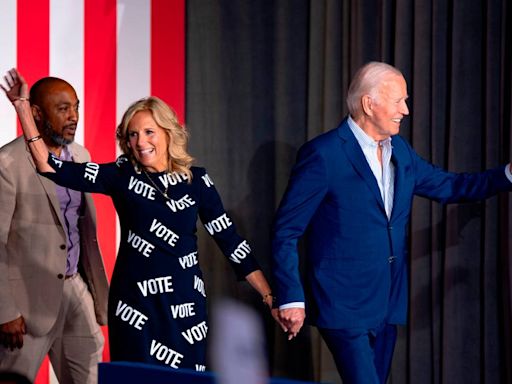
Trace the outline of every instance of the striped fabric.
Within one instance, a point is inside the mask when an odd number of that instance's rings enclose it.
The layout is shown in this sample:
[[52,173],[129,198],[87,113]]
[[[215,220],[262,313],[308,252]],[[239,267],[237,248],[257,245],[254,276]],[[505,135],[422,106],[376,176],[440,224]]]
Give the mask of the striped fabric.
[[[12,67],[18,68],[31,86],[39,78],[50,75],[63,78],[73,84],[81,103],[80,120],[76,137],[77,142],[86,146],[95,162],[108,162],[116,158],[115,128],[127,106],[137,99],[151,94],[160,97],[174,108],[183,121],[185,114],[185,0],[1,0],[0,25],[0,71],[2,75]],[[112,271],[118,242],[117,235],[119,231],[116,216],[109,197],[96,195],[95,200],[97,206],[99,239],[109,276]],[[13,108],[4,96],[0,94],[0,146],[10,141],[20,134]],[[36,384],[57,383],[46,361],[36,380]],[[108,344],[103,357],[108,361]]]

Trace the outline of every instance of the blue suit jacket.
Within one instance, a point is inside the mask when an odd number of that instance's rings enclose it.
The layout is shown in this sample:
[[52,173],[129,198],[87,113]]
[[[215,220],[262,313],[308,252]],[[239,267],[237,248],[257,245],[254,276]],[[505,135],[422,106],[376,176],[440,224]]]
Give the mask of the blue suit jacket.
[[[339,127],[319,136],[302,146],[274,222],[273,265],[278,305],[305,300],[309,323],[325,328],[375,327],[384,321],[397,324],[406,322],[408,294],[407,267],[407,234],[413,196],[420,195],[444,203],[480,200],[501,191],[510,190],[512,185],[505,175],[504,166],[480,173],[458,174],[447,172],[420,158],[408,143],[399,135],[392,137],[392,161],[395,166],[395,184],[393,210],[388,221],[377,182],[357,141],[345,119]],[[306,238],[306,281],[304,287],[299,276],[297,241],[303,234]],[[306,301],[303,287],[311,291]]]

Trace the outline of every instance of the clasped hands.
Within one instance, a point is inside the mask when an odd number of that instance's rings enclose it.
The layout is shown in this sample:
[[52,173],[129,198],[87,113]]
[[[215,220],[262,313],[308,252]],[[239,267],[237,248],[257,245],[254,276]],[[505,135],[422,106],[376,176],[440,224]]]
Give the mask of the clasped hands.
[[296,337],[302,326],[304,322],[305,312],[303,308],[290,308],[281,310],[274,307],[274,297],[271,295],[265,295],[263,301],[268,307],[271,312],[271,314],[274,319],[279,325],[284,332],[288,334],[288,340],[290,340],[295,337]]
[[288,334],[288,340],[290,340],[297,336],[304,323],[305,317],[305,308],[287,308],[285,309],[279,309],[279,323],[284,331]]

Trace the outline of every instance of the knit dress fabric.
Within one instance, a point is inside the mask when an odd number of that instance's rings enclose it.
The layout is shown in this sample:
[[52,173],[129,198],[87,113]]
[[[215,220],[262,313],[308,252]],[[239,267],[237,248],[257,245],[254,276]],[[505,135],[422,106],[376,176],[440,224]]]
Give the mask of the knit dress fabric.
[[191,167],[193,178],[189,184],[186,174],[172,173],[151,173],[138,170],[126,156],[120,156],[114,163],[98,164],[90,162],[81,164],[63,161],[50,155],[49,162],[56,172],[41,174],[62,186],[85,192],[94,192],[109,195],[112,199],[118,215],[121,229],[120,245],[111,281],[108,312],[110,355],[112,361],[131,361],[165,365],[174,368],[186,368],[201,371],[206,367],[206,341],[208,330],[205,287],[198,259],[196,228],[198,217],[208,232],[213,237],[240,279],[260,268],[251,253],[249,243],[238,235],[234,224],[224,209],[220,198],[211,179],[204,168]]

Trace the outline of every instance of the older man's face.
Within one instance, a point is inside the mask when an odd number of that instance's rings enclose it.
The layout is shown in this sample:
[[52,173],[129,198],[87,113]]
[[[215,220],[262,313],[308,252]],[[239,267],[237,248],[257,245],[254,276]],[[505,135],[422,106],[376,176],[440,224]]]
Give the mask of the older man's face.
[[372,99],[372,113],[368,120],[372,127],[371,131],[373,137],[377,140],[382,140],[388,137],[399,133],[400,124],[404,116],[409,115],[409,110],[406,103],[408,97],[407,92],[407,88],[405,80],[402,75],[390,74],[380,86]]

